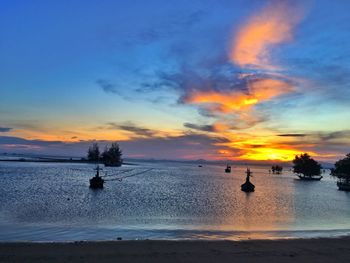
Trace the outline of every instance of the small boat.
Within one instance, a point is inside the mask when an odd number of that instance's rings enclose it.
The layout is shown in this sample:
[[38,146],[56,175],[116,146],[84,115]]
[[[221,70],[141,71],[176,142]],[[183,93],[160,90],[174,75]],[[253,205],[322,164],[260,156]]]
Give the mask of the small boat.
[[350,180],[345,180],[347,179],[340,178],[337,183],[338,189],[342,191],[350,191]]
[[225,173],[231,173],[231,166],[227,165],[227,167],[225,169]]
[[318,181],[322,179],[324,177],[322,176],[312,176],[298,175],[298,176],[300,180],[311,181]]
[[255,185],[250,182],[250,178],[252,175],[252,173],[248,167],[246,173],[247,174],[246,178],[246,182],[245,183],[241,185],[241,190],[245,192],[254,192],[255,190]]
[[202,165],[198,165],[198,167],[202,167]]
[[90,181],[90,188],[96,189],[100,189],[103,188],[104,180],[99,176],[100,168],[98,165],[96,168],[96,175],[88,181]]

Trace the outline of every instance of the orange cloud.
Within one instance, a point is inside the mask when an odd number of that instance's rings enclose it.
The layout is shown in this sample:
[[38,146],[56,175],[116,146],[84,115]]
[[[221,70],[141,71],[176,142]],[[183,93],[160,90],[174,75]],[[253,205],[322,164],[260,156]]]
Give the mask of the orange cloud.
[[197,91],[189,95],[186,99],[186,103],[199,104],[203,104],[207,106],[205,107],[213,112],[217,112],[228,113],[233,111],[237,111],[247,109],[254,105],[258,103],[264,102],[273,98],[293,91],[293,86],[289,83],[281,80],[271,79],[256,79],[248,83],[248,91],[231,91],[227,92],[209,91]]
[[232,47],[230,55],[231,61],[242,67],[249,67],[265,69],[275,69],[276,67],[270,61],[269,49],[271,46],[292,40],[293,36],[293,29],[301,17],[299,10],[293,9],[284,2],[274,2],[274,5],[270,5],[266,7],[260,12],[251,17],[239,30]]

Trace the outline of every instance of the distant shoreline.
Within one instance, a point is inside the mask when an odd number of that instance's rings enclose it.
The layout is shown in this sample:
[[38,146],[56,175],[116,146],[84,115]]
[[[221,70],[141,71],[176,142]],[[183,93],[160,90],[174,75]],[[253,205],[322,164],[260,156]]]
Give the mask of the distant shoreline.
[[[93,164],[97,164],[94,162],[90,162],[86,160],[79,160],[61,159],[48,159],[44,158],[46,159],[32,159],[34,160],[28,159],[0,159],[0,162],[21,162],[21,163],[25,162],[44,163],[78,163]],[[139,164],[124,162],[123,165],[137,165]]]
[[294,262],[298,261],[299,263],[308,262],[346,262],[350,255],[350,237],[335,238],[300,239],[278,240],[221,241],[199,240],[166,241],[156,240],[126,241],[77,242],[67,243],[0,243],[0,262],[99,262],[103,263],[108,262],[222,262]]
[[[166,162],[173,163],[182,163],[198,165],[216,165],[225,166],[229,164],[233,166],[270,166],[278,164],[286,168],[290,168],[294,165],[290,162],[284,162],[275,160],[257,161],[251,161],[223,160],[212,160],[196,159],[190,160],[180,159],[176,160],[170,159],[139,158],[126,157],[123,159],[128,161],[123,164],[132,165],[136,165],[136,163],[150,162],[155,163],[162,163]],[[58,156],[40,156],[32,155],[34,156],[20,154],[16,155],[6,154],[0,154],[0,162],[9,161],[21,161],[21,159],[25,159],[25,161],[37,162],[78,163],[91,163],[82,157]],[[323,168],[324,169],[328,169],[333,168],[333,164],[329,163],[321,163]],[[16,158],[18,159],[4,159],[4,156],[9,157]]]

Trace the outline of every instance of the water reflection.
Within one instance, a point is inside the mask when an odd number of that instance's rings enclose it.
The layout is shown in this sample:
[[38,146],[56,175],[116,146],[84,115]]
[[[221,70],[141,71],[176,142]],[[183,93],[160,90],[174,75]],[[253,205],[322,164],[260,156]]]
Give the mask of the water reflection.
[[[225,194],[217,204],[219,212],[216,217],[214,217],[211,225],[201,225],[196,227],[202,230],[235,231],[241,232],[240,235],[246,238],[266,238],[271,237],[270,231],[277,231],[293,229],[295,221],[294,187],[283,182],[292,179],[286,175],[283,176],[279,175],[266,175],[266,168],[256,167],[253,168],[254,175],[253,179],[256,186],[256,191],[252,193],[245,193],[241,191],[239,186],[245,179],[245,167],[233,168],[233,173],[229,175],[225,179],[225,186],[221,186]],[[210,192],[217,197],[223,193]],[[211,237],[217,238],[215,234]]]
[[[106,182],[104,190],[90,190],[88,180],[93,175],[92,166],[86,165],[58,164],[0,163],[0,228],[18,232],[19,226],[25,229],[26,236],[45,238],[86,238],[107,239],[119,235],[133,237],[167,238],[206,237],[224,237],[269,238],[285,231],[312,230],[350,229],[350,210],[349,205],[350,195],[338,191],[334,181],[327,176],[319,182],[298,182],[288,170],[281,175],[268,174],[268,167],[250,167],[253,172],[252,182],[257,186],[255,192],[248,194],[240,190],[240,186],[245,180],[245,167],[233,167],[232,173],[224,173],[223,167],[206,165],[202,168],[194,165],[175,163],[140,164],[137,169],[154,168],[150,173],[120,181]],[[80,171],[72,170],[77,167],[84,170]]]

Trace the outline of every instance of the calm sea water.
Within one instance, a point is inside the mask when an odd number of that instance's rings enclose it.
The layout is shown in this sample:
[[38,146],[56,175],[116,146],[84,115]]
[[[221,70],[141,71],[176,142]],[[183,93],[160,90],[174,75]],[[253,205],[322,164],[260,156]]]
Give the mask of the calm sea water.
[[350,193],[338,191],[335,180],[326,173],[321,181],[310,182],[300,181],[288,170],[279,175],[268,174],[268,167],[250,167],[253,172],[252,182],[256,185],[256,192],[248,194],[241,191],[240,186],[245,180],[245,167],[233,167],[232,174],[225,174],[223,166],[205,165],[201,168],[193,164],[171,163],[140,163],[134,166],[124,166],[120,168],[104,168],[109,174],[130,169],[134,169],[130,174],[152,168],[150,172],[118,181],[107,181],[103,190],[89,190],[89,178],[94,175],[93,165],[84,164],[28,163],[0,162],[0,241],[62,241],[85,240],[113,240],[119,237],[126,239],[189,239],[198,238],[221,239],[252,239],[332,236],[350,234]]

